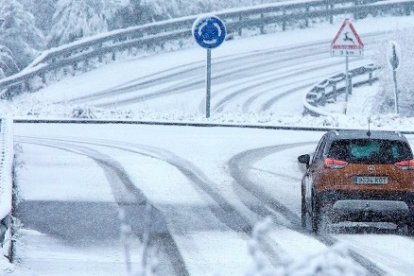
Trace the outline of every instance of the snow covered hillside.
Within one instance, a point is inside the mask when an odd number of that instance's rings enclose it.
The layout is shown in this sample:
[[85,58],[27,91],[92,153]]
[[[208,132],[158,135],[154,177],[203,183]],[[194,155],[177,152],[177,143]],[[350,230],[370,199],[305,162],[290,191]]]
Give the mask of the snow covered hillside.
[[[330,76],[344,71],[344,61],[340,58],[331,57],[329,53],[330,41],[337,31],[340,21],[337,24],[224,42],[223,46],[213,51],[212,118],[215,122],[229,122],[234,121],[242,123],[295,124],[334,125],[351,126],[355,123],[365,125],[367,116],[380,115],[364,104],[365,111],[362,119],[358,107],[362,100],[352,98],[351,110],[355,108],[356,114],[350,114],[348,119],[338,115],[333,119],[308,119],[302,117],[304,96],[314,84]],[[168,120],[191,121],[204,120],[204,67],[205,53],[200,47],[152,56],[133,58],[104,66],[95,70],[54,83],[35,93],[22,95],[11,102],[1,101],[1,113],[21,117],[75,117],[150,120]],[[411,17],[368,19],[354,23],[366,45],[364,59],[351,59],[351,68],[370,63],[376,60],[381,43],[394,36],[395,30],[408,28],[414,25]],[[366,86],[359,89],[375,89]],[[364,97],[369,95],[361,92]]]

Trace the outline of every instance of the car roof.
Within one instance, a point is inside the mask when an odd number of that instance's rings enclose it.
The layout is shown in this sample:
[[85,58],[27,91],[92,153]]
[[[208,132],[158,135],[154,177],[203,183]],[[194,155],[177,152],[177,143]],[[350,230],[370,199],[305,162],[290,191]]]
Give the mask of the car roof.
[[390,140],[394,140],[407,142],[407,141],[406,137],[401,134],[402,133],[391,131],[370,131],[370,135],[368,135],[368,131],[366,130],[332,130],[327,133],[329,140],[360,139],[371,139]]

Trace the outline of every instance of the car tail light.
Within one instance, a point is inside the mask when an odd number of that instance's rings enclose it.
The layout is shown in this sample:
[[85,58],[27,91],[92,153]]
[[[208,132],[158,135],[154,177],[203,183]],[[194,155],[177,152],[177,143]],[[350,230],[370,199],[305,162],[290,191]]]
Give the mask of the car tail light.
[[394,164],[397,167],[402,170],[414,170],[414,160],[406,160],[404,161],[398,162]]
[[340,160],[333,159],[329,158],[326,158],[324,162],[325,166],[325,167],[335,169],[340,169],[346,167],[348,164],[348,162]]

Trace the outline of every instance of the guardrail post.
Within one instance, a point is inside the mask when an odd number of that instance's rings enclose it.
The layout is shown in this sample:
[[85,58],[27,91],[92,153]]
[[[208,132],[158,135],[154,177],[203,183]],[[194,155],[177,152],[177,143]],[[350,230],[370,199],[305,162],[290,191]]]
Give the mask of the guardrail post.
[[373,82],[373,71],[370,71],[369,74],[369,85],[371,86]]
[[27,80],[24,82],[25,90],[31,92],[31,87],[30,80],[31,79]]
[[413,7],[409,7],[413,5],[414,4],[407,3],[404,5],[405,15],[409,16],[411,13],[411,8]]
[[83,72],[86,72],[89,66],[89,59],[85,59],[83,66]]
[[321,105],[324,106],[325,106],[326,102],[326,88],[324,87],[321,93],[322,93],[322,95],[320,99],[321,99],[320,102]]
[[45,84],[46,82],[46,74],[45,73],[41,73],[40,75],[42,83]]
[[336,82],[334,80],[330,80],[332,81],[329,81],[329,85],[333,86],[332,87],[332,92],[333,98],[336,103],[337,99],[337,91]]
[[287,24],[286,20],[287,22],[286,17],[286,9],[283,9],[283,16],[282,27],[282,31],[286,31],[286,22]]
[[328,19],[331,25],[332,23],[333,25],[333,16],[331,12],[331,11],[334,7],[334,4],[329,2],[331,1],[330,0],[326,0],[326,14],[329,15]]
[[[358,18],[358,13],[356,10],[353,15],[354,20],[357,20]],[[360,0],[355,0],[354,2],[354,6],[359,6],[360,2]]]
[[305,26],[308,27],[309,27],[309,17],[306,15],[308,14],[310,10],[310,6],[308,5],[307,4],[306,9],[305,22]]
[[116,50],[113,50],[112,53],[112,60],[115,61],[116,59]]
[[[98,55],[98,62],[101,63],[103,62],[103,56],[101,51]],[[102,43],[99,43],[97,48],[100,49],[102,49]]]
[[241,36],[242,36],[242,24],[243,18],[240,14],[239,19],[239,24],[240,22],[239,26],[240,26],[238,30],[238,35]]
[[261,20],[260,27],[260,32],[261,34],[265,34],[264,27],[265,27],[264,24],[264,15],[263,12],[260,16]]
[[[333,16],[331,13],[330,17],[329,22],[330,20],[330,24],[333,24]],[[334,4],[332,4],[334,3],[330,4],[330,10],[333,10],[334,8]]]
[[73,71],[77,71],[78,69],[78,64],[76,61],[73,65]]

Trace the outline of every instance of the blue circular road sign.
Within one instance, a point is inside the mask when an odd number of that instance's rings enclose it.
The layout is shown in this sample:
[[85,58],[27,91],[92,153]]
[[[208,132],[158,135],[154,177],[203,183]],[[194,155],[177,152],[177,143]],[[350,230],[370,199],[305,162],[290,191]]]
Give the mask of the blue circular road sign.
[[204,48],[208,49],[212,49],[217,47],[221,45],[225,39],[226,35],[226,28],[224,22],[216,16],[212,15],[210,16],[206,16],[199,18],[194,22],[192,30],[194,38],[199,45]]

